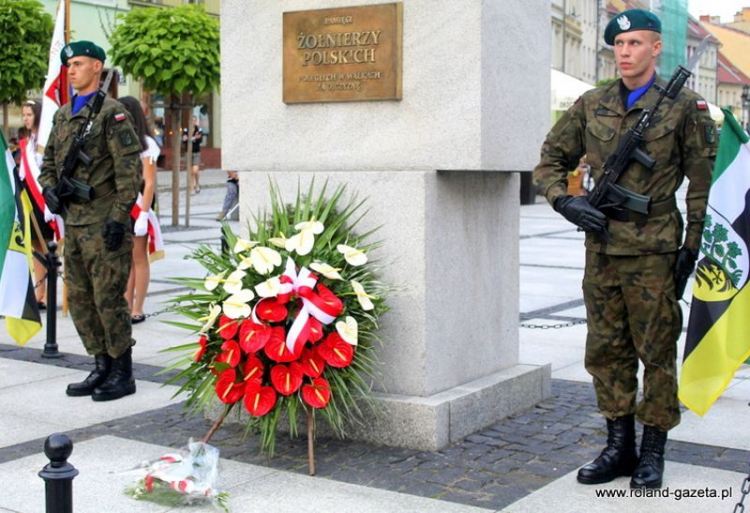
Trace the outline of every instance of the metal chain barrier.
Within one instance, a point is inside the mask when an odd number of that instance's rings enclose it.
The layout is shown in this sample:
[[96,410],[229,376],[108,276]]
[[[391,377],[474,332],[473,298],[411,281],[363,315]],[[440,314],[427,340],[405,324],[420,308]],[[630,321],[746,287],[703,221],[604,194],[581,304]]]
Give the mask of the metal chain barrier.
[[733,513],[743,513],[745,510],[744,502],[750,492],[750,472],[747,477],[743,481],[741,488],[741,496],[740,501],[736,504],[734,508]]
[[587,321],[584,319],[580,319],[572,321],[564,322],[554,324],[542,324],[524,323],[520,323],[520,327],[532,329],[559,329],[573,326],[582,324],[586,324]]

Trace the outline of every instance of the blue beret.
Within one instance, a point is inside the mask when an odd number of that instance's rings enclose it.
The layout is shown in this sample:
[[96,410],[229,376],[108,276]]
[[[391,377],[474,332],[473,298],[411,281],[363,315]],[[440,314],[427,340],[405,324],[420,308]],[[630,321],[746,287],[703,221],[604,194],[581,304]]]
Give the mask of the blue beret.
[[103,63],[106,58],[106,54],[102,48],[90,41],[75,41],[64,46],[61,51],[60,56],[63,65],[67,65],[68,59],[77,56],[85,56],[99,60]]
[[648,11],[640,9],[629,9],[611,19],[604,30],[604,42],[609,45],[614,45],[615,37],[621,33],[640,30],[647,30],[661,33],[661,23],[658,17],[652,13]]

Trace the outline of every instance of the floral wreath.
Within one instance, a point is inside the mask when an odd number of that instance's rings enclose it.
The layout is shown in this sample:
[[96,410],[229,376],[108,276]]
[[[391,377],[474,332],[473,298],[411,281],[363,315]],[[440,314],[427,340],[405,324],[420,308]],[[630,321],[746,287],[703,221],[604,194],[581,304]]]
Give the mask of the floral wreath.
[[193,321],[171,323],[197,332],[199,341],[169,349],[190,351],[191,355],[173,365],[183,369],[169,381],[181,384],[178,393],[187,393],[187,408],[202,411],[217,399],[225,405],[223,414],[204,442],[234,406],[240,404],[249,415],[248,425],[261,433],[261,449],[273,452],[277,424],[282,413],[287,414],[291,434],[296,434],[298,412],[320,412],[336,433],[343,437],[346,421],[356,421],[362,416],[358,400],[368,398],[374,361],[373,349],[379,317],[388,310],[383,299],[388,289],[375,277],[376,266],[368,255],[380,242],[365,243],[374,230],[359,236],[352,229],[365,215],[360,211],[365,201],[353,197],[339,210],[345,186],[339,186],[327,200],[326,186],[313,198],[313,183],[304,197],[299,191],[294,205],[285,205],[275,183],[270,183],[271,213],[255,216],[255,227],[248,226],[248,239],[240,238],[223,224],[224,251],[217,253],[211,246],[202,245],[190,255],[209,272],[205,279],[179,278],[175,280],[195,290],[172,300],[174,310]]

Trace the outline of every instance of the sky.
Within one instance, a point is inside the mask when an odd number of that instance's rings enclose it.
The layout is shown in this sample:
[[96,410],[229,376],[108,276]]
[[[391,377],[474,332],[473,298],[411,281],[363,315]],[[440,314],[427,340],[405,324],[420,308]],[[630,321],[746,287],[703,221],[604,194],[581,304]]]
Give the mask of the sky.
[[717,15],[721,17],[721,22],[725,23],[733,21],[735,13],[745,7],[750,7],[750,0],[688,0],[688,11],[696,18],[704,14]]

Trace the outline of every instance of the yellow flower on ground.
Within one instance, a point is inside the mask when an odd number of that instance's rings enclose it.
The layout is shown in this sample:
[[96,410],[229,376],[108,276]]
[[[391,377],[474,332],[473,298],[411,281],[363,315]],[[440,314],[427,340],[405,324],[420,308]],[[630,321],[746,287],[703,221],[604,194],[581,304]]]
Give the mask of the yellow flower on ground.
[[252,249],[250,253],[250,257],[253,268],[260,274],[268,274],[276,267],[281,265],[282,257],[277,251],[267,247],[260,246]]
[[231,319],[244,318],[249,317],[252,310],[248,302],[254,298],[254,294],[252,290],[248,289],[243,289],[225,300],[223,304],[223,311],[225,315]]
[[249,250],[256,246],[259,243],[256,241],[251,241],[239,238],[238,238],[235,244],[234,249],[234,253],[241,253]]
[[227,272],[225,271],[217,275],[212,275],[205,278],[204,284],[204,288],[208,291],[213,291],[223,280],[224,274]]
[[244,270],[236,270],[230,274],[224,282],[223,288],[226,292],[230,294],[234,294],[240,291],[243,287],[242,281],[246,274]]
[[352,266],[359,266],[364,265],[367,261],[367,257],[365,253],[360,250],[343,244],[337,245],[337,250],[344,255],[345,260]]
[[281,287],[280,277],[272,277],[265,281],[260,283],[255,286],[255,290],[259,297],[268,298],[276,297],[279,294]]
[[350,282],[360,304],[365,311],[374,309],[374,306],[371,300],[375,296],[368,295],[365,290],[363,286],[359,282],[355,280],[351,280]]
[[212,327],[222,310],[221,306],[213,304],[210,308],[209,315],[206,317],[198,319],[201,320],[205,320],[205,323],[199,332],[204,335]]
[[339,280],[343,280],[343,277],[339,274],[340,268],[335,268],[330,265],[326,263],[320,262],[313,262],[309,267],[313,270],[317,272],[330,279]]
[[351,345],[356,346],[358,342],[358,324],[355,318],[346,315],[345,321],[338,321],[335,325],[336,330],[343,340]]

